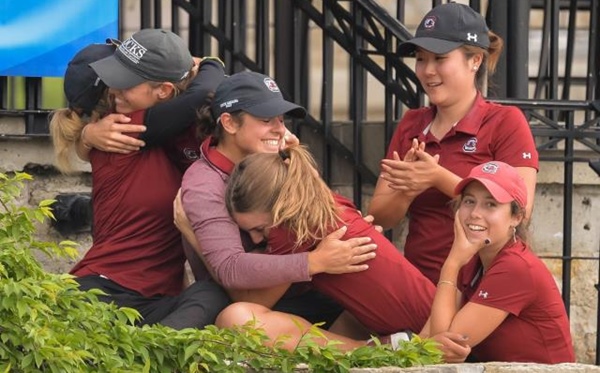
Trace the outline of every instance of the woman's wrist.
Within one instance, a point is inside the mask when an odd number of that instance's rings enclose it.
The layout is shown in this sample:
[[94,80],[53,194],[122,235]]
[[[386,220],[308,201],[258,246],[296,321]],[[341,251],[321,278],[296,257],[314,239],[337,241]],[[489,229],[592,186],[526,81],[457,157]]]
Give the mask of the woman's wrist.
[[320,273],[324,270],[321,268],[320,261],[318,258],[318,252],[314,251],[309,251],[307,257],[307,259],[308,273],[311,278],[312,276]]
[[91,143],[87,140],[86,139],[86,133],[90,125],[91,124],[86,124],[83,128],[80,135],[80,141],[82,145],[85,149],[91,150],[93,147]]

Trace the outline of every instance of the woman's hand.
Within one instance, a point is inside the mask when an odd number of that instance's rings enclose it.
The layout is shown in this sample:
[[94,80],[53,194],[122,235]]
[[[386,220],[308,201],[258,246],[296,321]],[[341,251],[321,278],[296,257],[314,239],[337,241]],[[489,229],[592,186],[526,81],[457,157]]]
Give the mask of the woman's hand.
[[474,255],[476,255],[484,245],[484,242],[472,242],[467,238],[465,230],[458,217],[458,210],[455,214],[454,225],[454,241],[446,261],[451,261],[461,267],[468,263]]
[[127,154],[138,150],[145,145],[143,141],[130,136],[124,133],[137,133],[146,131],[146,126],[134,124],[129,124],[130,118],[122,114],[110,114],[97,122],[88,124],[84,129],[81,140],[86,146],[95,148],[103,151],[116,153]]
[[190,222],[184,210],[182,205],[181,194],[181,189],[179,189],[177,194],[173,202],[173,206],[174,224],[179,230],[182,234],[192,245],[197,244],[194,232]]
[[425,142],[418,143],[420,142],[415,138],[412,142],[411,148],[408,150],[403,159],[403,161],[408,162],[413,162],[418,160],[417,155],[417,151],[424,151],[425,149]]
[[439,169],[439,155],[432,156],[423,150],[420,149],[421,145],[416,148],[413,147],[406,153],[405,160],[401,160],[396,152],[393,153],[393,159],[382,159],[381,164],[382,172],[380,176],[389,183],[389,187],[394,190],[402,191],[406,195],[414,197],[418,195],[428,188],[436,186],[437,177],[437,173]]
[[377,245],[371,242],[371,238],[367,237],[351,238],[344,241],[342,239],[348,228],[345,226],[331,233],[320,242],[316,249],[308,253],[309,272],[310,276],[320,273],[339,274],[360,272],[368,269],[368,264],[363,263],[374,258]]
[[290,131],[286,129],[283,138],[281,142],[280,149],[281,150],[285,149],[291,146],[299,145],[301,143],[300,142],[297,136]]
[[444,360],[447,363],[461,363],[465,361],[471,351],[471,348],[468,344],[468,338],[458,333],[450,332],[443,332],[430,337],[438,343],[438,348],[442,351]]
[[[364,216],[363,219],[366,223],[373,225],[374,228],[377,232],[382,233],[383,233],[383,227],[380,225],[374,224],[374,216],[369,214],[369,215]],[[358,211],[361,216],[362,216],[362,213],[359,209]]]

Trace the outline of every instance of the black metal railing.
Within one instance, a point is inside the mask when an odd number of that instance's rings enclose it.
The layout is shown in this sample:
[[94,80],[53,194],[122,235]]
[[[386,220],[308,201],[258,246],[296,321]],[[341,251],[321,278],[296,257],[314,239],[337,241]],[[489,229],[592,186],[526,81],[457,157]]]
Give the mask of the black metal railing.
[[[412,35],[404,24],[409,7],[426,10],[421,0],[399,0],[386,2],[371,0],[287,0],[224,0],[216,1],[194,0],[171,0],[170,9],[164,9],[162,0],[140,0],[140,27],[169,28],[182,35],[187,32],[191,51],[198,56],[218,54],[224,61],[229,73],[250,69],[274,76],[287,97],[308,108],[310,115],[306,120],[292,122],[293,129],[321,161],[324,177],[329,184],[350,194],[358,206],[363,206],[377,178],[378,162],[383,156],[396,125],[404,110],[424,105],[425,99],[410,63],[395,56],[397,45]],[[520,107],[527,115],[543,161],[562,162],[564,171],[563,236],[562,255],[556,257],[563,262],[562,280],[564,305],[569,309],[571,292],[571,265],[574,260],[598,260],[598,257],[572,256],[571,242],[573,211],[573,165],[578,162],[586,162],[600,154],[600,88],[597,83],[600,66],[600,0],[489,0],[485,15],[491,28],[505,39],[506,49],[491,84],[495,89],[488,95],[495,101]],[[0,116],[17,116],[25,118],[24,136],[47,136],[47,110],[41,109],[41,78],[25,78],[25,108],[16,110],[8,105],[10,94],[8,77],[0,77]],[[530,15],[541,12],[543,19],[540,53],[536,60],[529,60]],[[587,30],[585,71],[574,71],[572,67],[576,52],[577,30]],[[135,31],[128,28],[127,19],[121,18],[121,35]],[[480,0],[470,0],[469,5],[480,12],[484,9]],[[560,25],[560,13],[568,12],[568,26]],[[578,15],[587,15],[588,24],[577,24]],[[537,63],[537,73],[529,75],[529,63]],[[574,100],[576,89],[585,92],[578,102]],[[567,43],[563,54],[559,40],[562,36]],[[429,6],[440,4],[441,0],[431,0]],[[564,71],[558,71],[562,61],[565,67]]]

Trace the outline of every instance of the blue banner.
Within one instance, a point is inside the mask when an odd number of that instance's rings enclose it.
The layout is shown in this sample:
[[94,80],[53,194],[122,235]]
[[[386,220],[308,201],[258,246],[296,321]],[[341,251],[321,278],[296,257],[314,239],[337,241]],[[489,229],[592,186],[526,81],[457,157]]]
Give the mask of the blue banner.
[[91,43],[103,43],[105,38],[118,38],[118,0],[0,0],[0,76],[21,76],[36,77],[63,76],[68,63],[78,50]]

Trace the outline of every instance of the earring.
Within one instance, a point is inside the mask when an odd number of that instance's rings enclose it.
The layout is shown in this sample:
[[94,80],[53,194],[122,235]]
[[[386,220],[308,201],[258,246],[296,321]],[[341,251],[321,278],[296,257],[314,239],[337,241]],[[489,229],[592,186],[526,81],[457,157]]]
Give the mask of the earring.
[[478,65],[474,65],[472,69],[473,71],[477,71],[479,67]]

